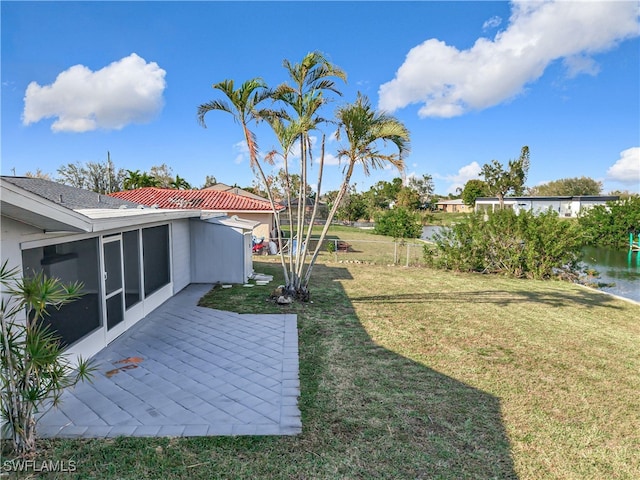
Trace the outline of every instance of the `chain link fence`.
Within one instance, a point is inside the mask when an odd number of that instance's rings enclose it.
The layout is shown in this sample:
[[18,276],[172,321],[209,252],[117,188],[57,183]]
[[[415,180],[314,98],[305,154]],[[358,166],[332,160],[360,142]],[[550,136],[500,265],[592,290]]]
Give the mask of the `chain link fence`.
[[[325,238],[319,254],[319,260],[328,262],[345,263],[379,264],[388,265],[419,266],[424,265],[424,247],[427,242],[417,239],[389,241],[373,240],[358,240],[330,238]],[[312,254],[317,244],[317,239],[311,238],[307,254]],[[269,251],[265,248],[264,253]],[[287,238],[284,243],[287,244]]]

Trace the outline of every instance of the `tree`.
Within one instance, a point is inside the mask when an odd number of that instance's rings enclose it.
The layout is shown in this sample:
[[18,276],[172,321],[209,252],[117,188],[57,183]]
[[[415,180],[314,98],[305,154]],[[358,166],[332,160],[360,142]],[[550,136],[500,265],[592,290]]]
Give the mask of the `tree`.
[[402,187],[396,196],[395,206],[399,207],[403,207],[411,210],[415,210],[419,209],[422,205],[422,201],[419,193],[415,190],[409,187]]
[[[297,65],[285,60],[283,64],[289,76],[290,83],[283,83],[270,91],[261,79],[250,80],[235,90],[231,79],[213,85],[227,96],[225,101],[214,100],[198,107],[198,119],[204,127],[204,115],[214,110],[229,112],[242,128],[248,148],[252,169],[257,170],[274,212],[276,213],[273,193],[274,181],[265,175],[262,162],[273,165],[275,156],[280,155],[283,160],[283,183],[287,202],[291,204],[293,198],[305,206],[309,199],[313,205],[311,214],[307,216],[304,209],[298,209],[297,219],[290,218],[291,233],[297,240],[295,250],[290,248],[286,260],[282,252],[280,256],[285,279],[285,294],[304,300],[309,298],[308,286],[312,270],[331,222],[346,193],[355,166],[361,163],[367,175],[370,168],[378,168],[390,162],[403,171],[404,164],[402,156],[408,149],[409,134],[405,127],[393,117],[375,112],[370,106],[367,99],[359,94],[356,102],[341,108],[337,111],[338,139],[345,137],[347,145],[338,152],[338,156],[347,160],[342,183],[311,258],[306,262],[309,249],[302,247],[309,244],[322,192],[322,177],[325,153],[325,137],[323,133],[320,148],[317,188],[315,192],[309,189],[308,167],[314,163],[310,133],[328,122],[320,113],[329,99],[323,95],[327,92],[340,95],[334,79],[346,80],[346,74],[339,68],[332,64],[319,52],[310,52]],[[259,120],[267,120],[278,140],[280,151],[267,154],[260,161],[258,154],[256,134],[248,127]],[[292,188],[294,179],[289,168],[290,154],[294,147],[301,153],[294,158],[299,162],[299,187],[297,191]],[[398,155],[382,153],[375,148],[378,141],[393,143],[399,150]],[[267,109],[259,106],[268,96],[276,108]],[[279,216],[275,215],[276,229],[280,233]]]
[[[353,222],[366,217],[367,208],[362,195],[356,192],[355,189],[350,187],[344,197],[336,212],[335,219]],[[333,207],[338,191],[334,191],[335,193],[332,200],[329,203],[329,208]]]
[[38,178],[51,181],[52,179],[50,174],[48,173],[43,172],[40,168],[37,168],[35,172],[28,171],[25,173],[25,177],[34,178]]
[[529,189],[529,194],[533,196],[577,196],[600,195],[602,191],[602,183],[591,178],[583,176],[582,177],[564,178],[533,187]]
[[373,205],[376,210],[389,208],[392,204],[396,202],[399,193],[403,187],[403,183],[402,178],[396,176],[391,182],[385,181],[379,181],[370,188],[373,200]]
[[94,191],[98,193],[106,194],[122,190],[125,173],[124,169],[116,169],[110,157],[110,153],[107,151],[107,161],[103,163],[97,162],[88,162],[84,164],[77,162],[74,164],[68,164],[61,167],[57,170],[58,174],[57,182],[78,188],[90,190]]
[[14,453],[25,456],[36,452],[36,423],[44,408],[58,405],[64,390],[82,381],[90,379],[94,368],[91,363],[80,358],[77,367],[73,368],[66,358],[58,336],[41,322],[49,308],[58,308],[79,298],[82,285],[78,283],[65,285],[58,280],[46,277],[41,273],[29,278],[19,278],[17,269],[9,269],[5,261],[0,268],[0,282],[3,297],[0,303],[0,391],[3,438],[11,438]]
[[173,189],[184,190],[190,190],[193,188],[192,187],[189,182],[188,182],[183,178],[178,175],[176,175],[175,179],[170,182],[169,187]]
[[399,207],[391,210],[383,211],[376,216],[375,233],[382,235],[392,236],[394,239],[415,238],[419,238],[422,233],[422,226],[419,215],[415,212],[403,207]]
[[[271,97],[271,93],[262,79],[257,77],[246,81],[235,89],[233,80],[227,80],[214,84],[213,88],[220,91],[226,99],[220,100],[213,100],[198,107],[197,112],[197,118],[200,125],[206,129],[205,117],[209,112],[216,111],[226,112],[232,116],[235,122],[240,124],[249,154],[250,166],[262,181],[275,218],[276,230],[279,234],[281,230],[278,212],[273,194],[269,186],[269,182],[257,154],[259,150],[256,134],[250,127],[259,120],[275,117],[270,112],[259,107],[262,102]],[[290,283],[285,266],[284,258],[281,253],[281,262],[285,276],[286,285]],[[273,158],[265,157],[264,161],[269,164],[273,164]]]
[[[308,283],[314,261],[320,250],[322,241],[326,235],[332,220],[341,202],[347,191],[355,166],[360,165],[363,170],[364,174],[368,176],[371,169],[383,168],[388,164],[395,166],[399,171],[404,172],[404,162],[403,158],[410,150],[410,134],[405,125],[396,118],[383,112],[377,112],[371,106],[367,97],[359,93],[357,99],[352,103],[339,108],[336,114],[338,122],[338,129],[335,136],[338,141],[345,140],[347,144],[338,150],[338,157],[346,159],[345,174],[335,202],[328,216],[312,258],[312,262],[304,281]],[[380,143],[386,144],[388,142],[397,147],[398,153],[384,153],[377,149]]]
[[461,198],[465,204],[471,206],[475,205],[475,202],[478,197],[484,197],[489,195],[489,190],[487,185],[484,181],[477,179],[473,179],[468,181],[467,181],[461,193]]
[[173,172],[171,167],[164,163],[160,165],[155,165],[150,168],[148,175],[155,179],[155,185],[147,185],[150,186],[155,186],[161,188],[178,188],[171,185],[174,181]]
[[212,175],[206,175],[204,185],[203,183],[202,189],[210,187],[215,185],[218,183],[216,177]]
[[529,150],[528,146],[523,146],[521,152],[520,158],[516,160],[510,160],[508,164],[508,170],[504,169],[503,165],[496,160],[492,160],[491,163],[483,165],[481,172],[490,194],[496,196],[502,209],[504,205],[504,198],[508,193],[512,192],[516,195],[520,195],[524,192],[524,187],[529,167]]
[[[281,118],[286,122],[285,129],[273,129],[277,136],[281,130],[286,136],[286,144],[296,139],[299,150],[300,182],[299,189],[296,193],[289,184],[287,192],[294,195],[300,205],[306,205],[308,196],[308,168],[313,162],[310,132],[317,129],[328,120],[319,114],[328,101],[324,93],[341,94],[336,85],[334,78],[346,81],[346,73],[341,69],[327,60],[321,52],[311,52],[304,56],[300,63],[292,63],[285,59],[283,65],[288,74],[290,83],[286,82],[280,84],[273,91],[272,98],[283,106],[283,110],[276,116]],[[308,298],[308,279],[317,254],[312,256],[307,270],[308,274],[302,279],[307,250],[302,250],[303,245],[308,245],[311,237],[312,229],[318,211],[320,194],[314,199],[311,213],[307,223],[306,208],[298,208],[295,223],[290,219],[292,235],[298,237],[295,255],[289,254],[289,284],[287,290],[301,298]],[[317,192],[321,193],[325,139],[323,135],[318,169]],[[285,175],[289,178],[288,154],[293,145],[288,147],[280,141],[283,151]],[[286,197],[287,204],[291,206],[292,198]],[[322,237],[318,244],[318,249],[322,241]]]
[[142,172],[142,173],[138,170],[133,171],[131,170],[127,170],[127,173],[123,181],[123,186],[125,190],[129,190],[148,187],[158,187],[159,183],[157,179],[146,172]]
[[409,177],[408,181],[407,186],[414,190],[419,194],[422,205],[429,203],[433,194],[435,189],[433,180],[432,176],[427,174],[423,174],[421,178],[414,176]]
[[77,188],[87,188],[87,175],[83,165],[79,162],[73,164],[69,163],[69,164],[62,166],[57,170],[58,176],[58,182]]

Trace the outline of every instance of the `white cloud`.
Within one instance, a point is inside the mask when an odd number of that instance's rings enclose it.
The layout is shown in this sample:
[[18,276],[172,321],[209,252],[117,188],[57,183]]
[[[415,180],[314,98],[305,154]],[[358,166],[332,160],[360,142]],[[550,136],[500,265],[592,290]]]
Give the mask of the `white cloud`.
[[494,16],[484,22],[483,27],[482,25],[483,30],[489,30],[487,29],[497,28],[502,23],[502,19],[498,16]]
[[640,147],[632,147],[621,152],[620,157],[607,171],[607,179],[638,187],[640,187]]
[[242,163],[245,159],[249,160],[249,150],[247,144],[245,140],[238,142],[233,145],[233,151],[237,153],[234,159],[234,164],[238,164]]
[[586,74],[594,76],[600,72],[600,67],[593,58],[583,55],[577,55],[568,57],[563,60],[563,64],[567,71],[567,78],[573,78],[580,74]]
[[379,108],[391,112],[415,103],[422,104],[418,114],[422,117],[454,117],[472,110],[479,110],[493,106],[510,99],[522,92],[525,86],[541,77],[547,66],[555,60],[563,59],[570,75],[597,72],[597,67],[590,56],[614,47],[623,40],[639,35],[638,2],[566,2],[560,1],[532,2],[528,0],[512,1],[512,14],[506,29],[497,33],[494,39],[479,38],[471,49],[460,50],[437,39],[430,39],[410,50],[394,79],[379,87]]
[[154,62],[147,62],[133,52],[130,56],[121,59],[95,72],[82,65],[75,65],[59,74],[53,84],[41,86],[35,82],[31,82],[27,87],[24,99],[23,124],[28,125],[46,118],[57,118],[50,128],[55,132],[84,132],[99,129],[120,129],[131,123],[146,123],[154,119],[163,107],[163,93],[166,86],[165,77],[166,72]]
[[456,174],[452,175],[434,175],[435,178],[438,178],[450,183],[446,193],[456,193],[457,188],[463,188],[467,181],[474,179],[478,179],[481,171],[481,166],[475,161],[460,168]]

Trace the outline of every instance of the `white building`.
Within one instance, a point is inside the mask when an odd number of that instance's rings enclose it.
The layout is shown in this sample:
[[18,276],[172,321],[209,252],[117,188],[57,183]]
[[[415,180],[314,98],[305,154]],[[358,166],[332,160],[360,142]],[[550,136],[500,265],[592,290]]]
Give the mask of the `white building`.
[[[580,211],[591,208],[595,205],[603,205],[610,201],[615,201],[619,200],[619,196],[566,196],[524,197],[504,197],[504,207],[513,209],[517,212],[522,210],[535,212],[542,212],[551,209],[556,212],[562,217],[577,217]],[[485,211],[489,210],[493,211],[499,207],[499,201],[497,197],[480,197],[476,199],[475,206],[475,211]]]

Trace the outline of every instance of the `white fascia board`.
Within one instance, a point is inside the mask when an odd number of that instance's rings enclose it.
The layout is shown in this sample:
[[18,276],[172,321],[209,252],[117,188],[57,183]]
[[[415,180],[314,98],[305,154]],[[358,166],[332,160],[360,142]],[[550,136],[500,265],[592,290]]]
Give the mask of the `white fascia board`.
[[92,232],[98,232],[129,227],[134,227],[140,225],[180,219],[189,218],[198,218],[202,213],[198,210],[149,209],[79,209],[78,212],[88,217],[92,223]]

